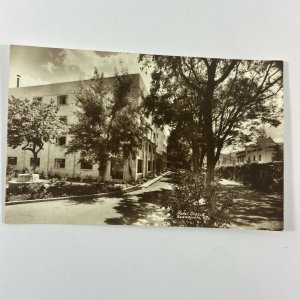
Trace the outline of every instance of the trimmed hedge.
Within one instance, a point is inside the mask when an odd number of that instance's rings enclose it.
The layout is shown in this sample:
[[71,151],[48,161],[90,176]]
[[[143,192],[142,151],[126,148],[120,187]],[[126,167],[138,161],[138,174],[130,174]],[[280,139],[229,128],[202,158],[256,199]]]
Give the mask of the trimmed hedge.
[[257,163],[247,163],[242,165],[228,166],[223,166],[216,168],[216,174],[220,177],[240,182],[257,190],[267,192],[272,192],[283,193],[284,178],[283,167],[283,162],[272,162],[268,163],[261,164]]

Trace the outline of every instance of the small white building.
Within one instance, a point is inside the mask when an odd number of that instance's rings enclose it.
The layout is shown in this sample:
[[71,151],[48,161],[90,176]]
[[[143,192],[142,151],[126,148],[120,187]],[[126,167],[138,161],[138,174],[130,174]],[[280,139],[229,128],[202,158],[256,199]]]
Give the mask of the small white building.
[[272,162],[274,154],[278,150],[283,152],[283,143],[275,143],[271,137],[261,137],[263,138],[258,138],[256,143],[248,144],[250,145],[245,146],[244,150],[231,152],[230,154],[221,154],[218,162],[216,166],[224,166],[248,163],[253,162],[261,163],[265,163]]

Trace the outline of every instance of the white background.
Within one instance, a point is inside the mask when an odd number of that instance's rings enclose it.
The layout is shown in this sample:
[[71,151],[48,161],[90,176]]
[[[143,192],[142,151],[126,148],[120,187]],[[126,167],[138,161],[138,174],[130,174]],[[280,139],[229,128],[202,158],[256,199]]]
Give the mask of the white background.
[[266,58],[283,59],[285,63],[285,189],[285,232],[277,232],[172,228],[151,228],[116,226],[27,225],[10,225],[0,224],[0,299],[300,299],[300,239],[299,182],[300,174],[298,149],[300,145],[299,135],[300,85],[300,1],[250,0],[165,1],[161,0],[93,1],[63,0],[24,1],[0,0],[1,95],[1,197],[4,201],[7,101],[9,44],[21,44],[85,49],[235,58]]

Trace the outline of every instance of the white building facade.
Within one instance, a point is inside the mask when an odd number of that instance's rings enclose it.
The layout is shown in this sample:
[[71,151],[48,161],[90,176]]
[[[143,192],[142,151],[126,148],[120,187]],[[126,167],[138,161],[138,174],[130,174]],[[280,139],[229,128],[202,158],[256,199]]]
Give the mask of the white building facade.
[[266,137],[262,138],[258,138],[256,143],[245,146],[244,150],[239,151],[235,151],[228,154],[221,154],[218,161],[217,166],[222,166],[237,165],[241,164],[254,162],[259,163],[268,163],[274,161],[274,155],[276,151],[281,151],[283,154],[284,147],[283,143],[275,143],[271,137]]
[[[116,181],[134,181],[140,178],[157,175],[166,168],[166,143],[167,139],[163,131],[150,123],[150,129],[148,133],[144,138],[140,150],[139,148],[137,158],[124,161],[123,159],[111,158],[107,163],[104,178],[105,181],[115,180]],[[38,156],[39,160],[36,172],[40,173],[72,177],[89,178],[98,178],[98,164],[92,165],[85,163],[79,163],[80,153],[65,155],[66,150],[66,146],[71,139],[71,135],[57,137],[56,144],[46,143],[43,150],[39,152]],[[78,88],[80,81],[75,81],[26,87],[12,88],[9,91],[9,95],[19,99],[32,99],[37,98],[44,103],[49,103],[53,100],[59,107],[59,114],[64,121],[69,125],[77,121],[74,113],[76,106],[74,95],[74,90]],[[33,156],[31,152],[23,150],[19,147],[15,149],[8,147],[7,152],[7,163],[12,167],[19,170],[27,169],[31,171],[33,163]],[[145,86],[139,74],[126,75],[131,76],[133,80],[132,90],[130,96],[134,98],[137,104],[141,104],[142,96],[146,91]],[[113,87],[114,77],[104,78],[105,84],[109,87]],[[149,118],[148,122],[152,122]]]

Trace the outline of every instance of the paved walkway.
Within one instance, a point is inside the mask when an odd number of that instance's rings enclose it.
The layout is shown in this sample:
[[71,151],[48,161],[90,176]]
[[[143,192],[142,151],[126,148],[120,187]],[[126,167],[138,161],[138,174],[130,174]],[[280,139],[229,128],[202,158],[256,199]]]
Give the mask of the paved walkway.
[[269,230],[283,230],[283,195],[258,192],[245,187],[241,184],[234,181],[224,180],[220,181],[224,188],[224,192],[234,192],[234,202],[229,212],[229,219],[231,223],[230,228],[256,229]]
[[164,177],[157,181],[152,185],[143,189],[132,192],[126,193],[123,198],[115,209],[119,214],[120,216],[116,218],[111,218],[104,221],[108,224],[135,225],[158,226],[164,226],[164,221],[167,215],[166,209],[162,208],[160,202],[160,198],[164,191],[173,189],[171,185],[165,177]]
[[55,201],[30,203],[5,206],[5,222],[19,224],[32,224],[36,223],[43,224],[113,224],[136,225],[143,225],[162,226],[166,215],[166,211],[158,205],[157,199],[162,192],[167,189],[171,189],[171,185],[163,178],[147,187],[136,191],[130,192],[116,196],[104,197],[97,198],[85,197],[80,198]]
[[[172,189],[171,185],[165,176],[151,185],[142,189],[118,195],[107,197],[93,198],[89,197],[47,202],[41,202],[12,205],[5,207],[5,223],[11,223],[22,224],[26,223],[71,224],[101,224],[124,225],[165,226],[164,222],[168,212],[161,205],[161,198],[164,191]],[[234,195],[234,202],[227,216],[230,222],[229,228],[277,230],[282,230],[283,226],[283,195],[263,193],[251,190],[236,182],[227,180],[222,180],[222,193],[232,192]]]

